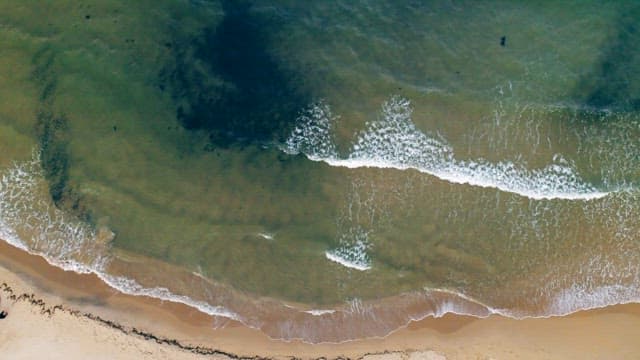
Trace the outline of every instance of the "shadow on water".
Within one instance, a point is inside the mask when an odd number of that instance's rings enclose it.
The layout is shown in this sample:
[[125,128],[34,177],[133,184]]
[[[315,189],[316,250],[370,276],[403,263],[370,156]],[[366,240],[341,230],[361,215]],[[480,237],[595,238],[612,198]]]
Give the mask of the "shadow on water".
[[57,78],[55,70],[55,52],[50,46],[45,45],[36,52],[32,59],[32,67],[31,80],[40,88],[38,108],[36,112],[36,125],[35,130],[39,143],[39,153],[45,177],[49,187],[49,192],[54,203],[59,208],[63,208],[72,212],[82,219],[89,221],[91,216],[83,204],[81,197],[72,187],[69,178],[69,169],[70,163],[69,144],[70,138],[68,120],[64,114],[56,113],[54,109],[55,96],[57,85]]
[[633,7],[621,9],[620,14],[615,24],[616,29],[612,33],[610,37],[605,43],[606,47],[602,50],[598,64],[591,73],[587,74],[580,83],[578,92],[584,93],[584,89],[588,89],[584,104],[591,108],[602,110],[627,111],[640,111],[640,45],[640,22],[640,6],[634,5]]
[[162,75],[172,88],[177,105],[177,118],[186,129],[208,131],[212,145],[225,147],[235,144],[246,144],[281,140],[291,129],[299,111],[309,104],[309,97],[299,84],[300,77],[282,65],[269,49],[270,36],[281,29],[281,20],[262,16],[253,11],[251,1],[223,0],[221,5],[225,16],[217,26],[204,29],[200,37],[186,44],[175,44],[175,67]]

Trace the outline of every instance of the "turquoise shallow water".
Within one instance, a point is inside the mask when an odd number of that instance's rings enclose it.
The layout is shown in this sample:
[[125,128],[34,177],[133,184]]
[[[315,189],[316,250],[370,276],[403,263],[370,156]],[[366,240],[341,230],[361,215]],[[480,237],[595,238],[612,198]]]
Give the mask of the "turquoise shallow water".
[[494,312],[514,317],[560,315],[581,309],[637,300],[640,287],[637,188],[639,163],[637,78],[640,71],[636,4],[562,3],[388,2],[384,1],[330,2],[161,1],[128,3],[113,0],[96,2],[6,2],[0,5],[0,131],[0,237],[65,268],[96,273],[118,290],[187,303],[207,313],[235,318],[274,337],[320,342],[384,335],[413,319],[450,312],[483,316]]

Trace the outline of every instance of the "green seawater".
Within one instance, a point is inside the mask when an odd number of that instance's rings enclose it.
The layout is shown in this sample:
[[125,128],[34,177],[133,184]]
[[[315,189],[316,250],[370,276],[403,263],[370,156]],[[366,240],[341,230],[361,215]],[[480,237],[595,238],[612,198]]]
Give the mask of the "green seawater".
[[[271,336],[324,342],[384,334],[405,323],[410,305],[371,305],[372,314],[393,308],[393,315],[368,315],[352,309],[403,294],[423,295],[433,288],[464,295],[489,309],[513,316],[564,314],[584,308],[638,300],[640,291],[640,229],[637,184],[640,177],[640,31],[638,2],[580,2],[322,1],[115,1],[5,1],[0,2],[0,164],[5,179],[0,187],[0,234],[52,259],[74,261],[113,276],[130,279],[145,288],[163,287],[173,294],[232,310],[248,324],[262,328]],[[279,309],[279,301],[295,303],[303,309],[348,307],[351,312],[325,320]],[[441,308],[435,300],[412,316],[425,316]],[[313,125],[327,126],[329,136],[321,137],[318,128],[302,126],[315,115]],[[361,325],[335,330],[339,321],[361,321]],[[26,170],[35,183],[27,185],[15,168]],[[475,313],[462,305],[457,311]]]

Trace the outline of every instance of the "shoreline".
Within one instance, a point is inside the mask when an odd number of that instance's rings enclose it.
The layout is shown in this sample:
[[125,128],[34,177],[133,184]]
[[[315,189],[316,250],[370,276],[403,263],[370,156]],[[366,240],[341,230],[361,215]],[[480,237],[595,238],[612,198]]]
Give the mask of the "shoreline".
[[[230,358],[362,358],[366,356],[382,356],[386,358],[405,358],[417,351],[424,356],[452,358],[512,358],[516,356],[523,358],[624,358],[640,352],[640,346],[633,340],[640,336],[640,304],[617,305],[599,309],[581,311],[568,316],[517,320],[495,315],[484,318],[450,314],[437,318],[431,317],[411,323],[383,338],[357,340],[336,344],[310,344],[295,340],[291,341],[272,340],[263,333],[232,320],[206,315],[188,306],[141,296],[125,295],[111,288],[94,274],[78,274],[54,267],[38,256],[29,254],[4,242],[0,242],[0,292],[2,299],[1,308],[9,310],[9,317],[0,323],[0,328],[14,320],[21,322],[24,311],[13,311],[15,306],[30,307],[34,321],[48,321],[52,318],[64,318],[64,326],[87,326],[109,332],[115,338],[123,337],[134,342],[142,341],[156,351],[172,351],[198,358],[203,355]],[[0,332],[0,351],[10,345]],[[119,358],[136,358],[132,353]]]

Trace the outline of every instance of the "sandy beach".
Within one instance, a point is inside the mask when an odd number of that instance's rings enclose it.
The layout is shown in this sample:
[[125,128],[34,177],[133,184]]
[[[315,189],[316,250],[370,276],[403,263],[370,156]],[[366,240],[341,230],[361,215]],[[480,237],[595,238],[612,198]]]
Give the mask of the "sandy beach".
[[559,318],[515,320],[494,316],[484,319],[453,315],[416,322],[382,339],[370,339],[339,344],[311,344],[270,340],[261,333],[234,322],[211,318],[183,305],[120,294],[102,283],[97,277],[66,272],[49,265],[43,259],[2,243],[0,247],[0,284],[1,308],[10,314],[0,322],[0,352],[6,359],[36,359],[45,356],[49,359],[170,359],[239,358],[313,358],[394,359],[636,359],[640,353],[640,305],[632,304],[582,312]]

